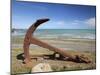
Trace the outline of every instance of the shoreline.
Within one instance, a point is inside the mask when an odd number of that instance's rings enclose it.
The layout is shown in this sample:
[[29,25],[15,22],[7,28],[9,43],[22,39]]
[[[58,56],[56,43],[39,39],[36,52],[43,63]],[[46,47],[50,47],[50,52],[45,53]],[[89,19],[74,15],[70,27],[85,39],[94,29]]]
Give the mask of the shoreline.
[[[96,43],[94,38],[94,40],[92,39],[69,39],[71,38],[67,39],[68,38],[64,39],[49,39],[41,38],[43,39],[39,38],[37,38],[49,44],[58,48],[61,48],[65,50],[71,50],[84,51],[95,51],[95,47]],[[12,47],[13,48],[23,48],[23,42],[24,38],[20,37],[16,36],[18,37],[12,37],[11,41],[12,39],[12,45],[11,43]],[[38,47],[36,48],[40,47],[36,45],[31,44],[33,45],[29,46],[31,47],[29,48],[34,50],[34,48]]]

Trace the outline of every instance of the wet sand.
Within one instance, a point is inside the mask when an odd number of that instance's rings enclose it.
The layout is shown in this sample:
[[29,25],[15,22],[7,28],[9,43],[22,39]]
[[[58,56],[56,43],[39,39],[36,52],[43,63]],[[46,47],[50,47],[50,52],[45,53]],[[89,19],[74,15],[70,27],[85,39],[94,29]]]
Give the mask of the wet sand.
[[[41,38],[43,39],[39,38],[41,40],[45,42],[58,48],[61,48],[65,50],[71,50],[84,51],[95,51],[95,40],[90,39],[92,40],[88,39],[45,39]],[[14,38],[12,36],[12,48],[23,48],[23,38],[18,37]],[[31,45],[30,48],[33,49],[40,46],[35,45]]]

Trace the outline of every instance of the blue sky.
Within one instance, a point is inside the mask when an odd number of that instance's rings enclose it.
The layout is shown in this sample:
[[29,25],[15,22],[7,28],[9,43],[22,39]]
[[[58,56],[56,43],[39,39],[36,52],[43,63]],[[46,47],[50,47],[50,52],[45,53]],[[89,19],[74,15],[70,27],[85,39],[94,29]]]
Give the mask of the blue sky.
[[13,0],[12,5],[12,28],[19,28],[24,29],[24,28],[26,29],[33,23],[38,19],[44,18],[48,18],[51,20],[38,27],[41,29],[95,29],[95,25],[96,11],[96,7],[94,6],[89,6],[77,5],[61,4],[46,3],[30,2],[22,2]]

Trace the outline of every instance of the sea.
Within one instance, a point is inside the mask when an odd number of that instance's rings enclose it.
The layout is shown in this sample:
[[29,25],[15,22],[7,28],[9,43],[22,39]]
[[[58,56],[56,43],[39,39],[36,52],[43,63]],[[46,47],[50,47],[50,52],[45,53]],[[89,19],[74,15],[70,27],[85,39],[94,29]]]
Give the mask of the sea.
[[[60,38],[61,39],[65,38],[72,39],[94,39],[95,41],[96,37],[95,39],[96,35],[96,30],[94,29],[38,29],[34,32],[34,36],[41,38],[48,39],[56,39]],[[26,33],[27,29],[13,29],[12,36],[20,36],[24,37]]]

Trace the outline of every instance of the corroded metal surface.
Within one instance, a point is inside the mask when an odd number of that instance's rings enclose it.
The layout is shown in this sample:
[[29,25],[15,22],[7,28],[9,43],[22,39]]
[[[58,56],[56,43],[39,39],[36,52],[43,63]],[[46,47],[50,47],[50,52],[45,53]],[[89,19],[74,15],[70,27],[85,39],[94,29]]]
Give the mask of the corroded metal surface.
[[48,44],[49,43],[46,43],[34,37],[33,34],[37,27],[41,24],[45,22],[49,21],[49,19],[41,19],[37,20],[34,24],[31,25],[33,26],[29,27],[29,30],[28,28],[27,32],[25,36],[24,43],[23,49],[24,47],[24,55],[25,59],[24,62],[27,63],[31,61],[31,59],[29,53],[29,48],[30,44],[34,44],[44,48],[46,48],[53,51],[58,53],[62,56],[64,57],[68,57],[70,60],[78,62],[81,61],[79,62],[83,62],[87,63],[91,61],[86,57],[82,56],[84,57],[80,56],[76,55],[77,56],[73,56],[70,54],[61,49],[60,49]]
[[[35,44],[39,44],[38,43],[35,39],[36,38],[32,37],[34,32],[39,25],[49,20],[50,19],[41,19],[37,20],[34,24],[31,25],[27,31],[26,36],[25,34],[23,49],[24,47],[24,54],[25,60],[24,60],[26,63],[30,61],[31,60],[30,57],[29,52],[29,48],[30,44],[33,44],[31,43]],[[35,43],[33,43],[33,42],[34,42]]]

